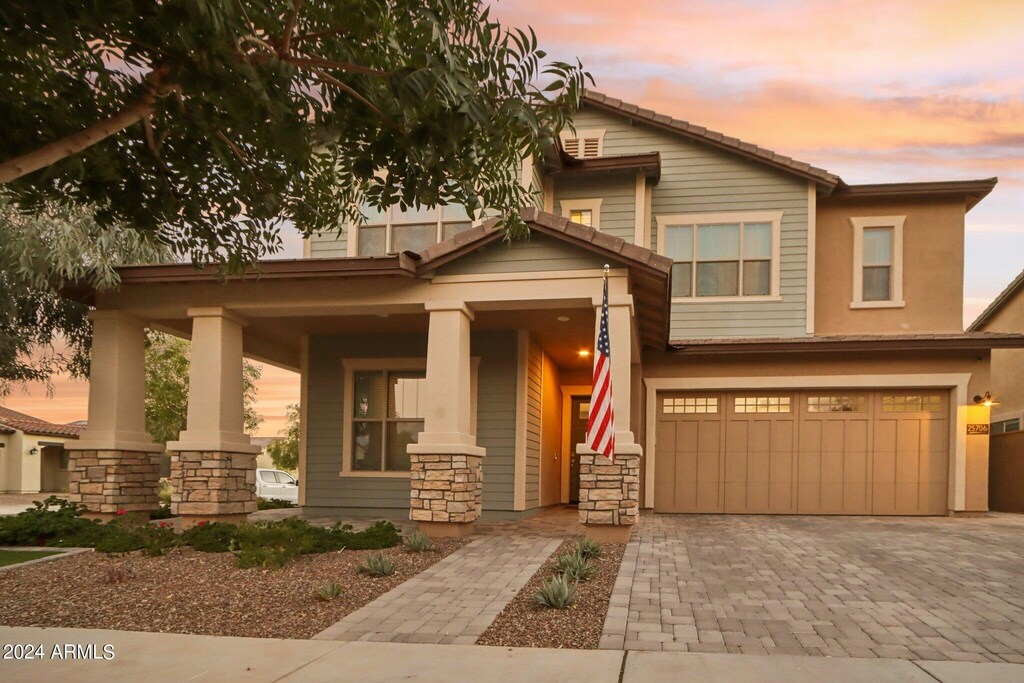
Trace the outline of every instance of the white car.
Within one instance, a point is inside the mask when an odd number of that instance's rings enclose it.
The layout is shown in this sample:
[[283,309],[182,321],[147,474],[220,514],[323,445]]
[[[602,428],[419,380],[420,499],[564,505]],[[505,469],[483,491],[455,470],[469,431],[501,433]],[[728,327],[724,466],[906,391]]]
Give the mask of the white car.
[[274,499],[287,501],[298,504],[298,484],[293,476],[283,471],[272,469],[257,468],[256,487],[256,493],[258,497],[266,499]]

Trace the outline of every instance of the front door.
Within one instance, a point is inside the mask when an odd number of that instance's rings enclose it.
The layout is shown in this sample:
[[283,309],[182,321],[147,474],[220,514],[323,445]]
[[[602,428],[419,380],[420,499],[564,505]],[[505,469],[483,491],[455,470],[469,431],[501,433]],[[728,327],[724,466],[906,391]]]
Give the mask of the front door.
[[570,431],[570,458],[570,482],[569,499],[570,503],[578,503],[580,486],[580,465],[578,456],[576,452],[576,445],[586,441],[586,429],[589,416],[590,402],[590,396],[573,396],[571,400]]

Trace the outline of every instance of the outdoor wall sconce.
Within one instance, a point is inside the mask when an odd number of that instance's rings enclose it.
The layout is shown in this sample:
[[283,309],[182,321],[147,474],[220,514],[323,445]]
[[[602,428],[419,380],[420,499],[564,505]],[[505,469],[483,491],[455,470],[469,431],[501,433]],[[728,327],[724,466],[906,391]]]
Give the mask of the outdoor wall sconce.
[[990,406],[1000,405],[1000,402],[994,401],[990,393],[987,390],[983,396],[979,395],[975,395],[973,400],[975,404],[982,405],[986,407],[992,407]]
[[29,454],[32,455],[36,455],[39,453],[39,449],[35,447],[34,447],[30,449]]

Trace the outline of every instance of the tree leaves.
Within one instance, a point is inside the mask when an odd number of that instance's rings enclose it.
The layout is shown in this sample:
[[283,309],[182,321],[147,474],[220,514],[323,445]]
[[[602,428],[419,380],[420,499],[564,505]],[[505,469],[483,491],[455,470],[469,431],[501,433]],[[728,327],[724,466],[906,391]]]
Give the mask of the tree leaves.
[[361,221],[358,206],[461,204],[496,210],[512,235],[525,233],[516,209],[530,201],[518,178],[521,159],[548,148],[575,111],[588,76],[578,63],[547,62],[532,29],[504,29],[477,0],[305,0],[296,13],[292,0],[106,0],[102,2],[9,0],[0,7],[0,67],[9,77],[0,82],[0,114],[6,125],[0,141],[0,165],[122,111],[147,94],[146,73],[163,69],[166,83],[150,117],[84,150],[7,184],[6,189],[23,211],[40,211],[53,200],[100,206],[94,217],[101,226],[122,225],[198,263],[216,262],[236,270],[280,249],[280,225],[289,220],[305,234],[336,232],[349,222]]

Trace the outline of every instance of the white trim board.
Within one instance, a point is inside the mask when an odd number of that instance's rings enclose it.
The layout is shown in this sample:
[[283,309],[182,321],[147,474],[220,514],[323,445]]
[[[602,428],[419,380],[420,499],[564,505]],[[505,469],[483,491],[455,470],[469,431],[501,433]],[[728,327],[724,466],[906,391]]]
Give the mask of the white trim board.
[[966,475],[968,386],[971,373],[949,373],[945,374],[886,374],[735,377],[644,378],[646,389],[646,435],[644,451],[646,455],[645,490],[643,508],[654,508],[654,481],[656,450],[657,394],[661,391],[769,389],[855,388],[872,389],[910,387],[951,389],[950,426],[950,444],[949,509],[955,511],[966,509]]

